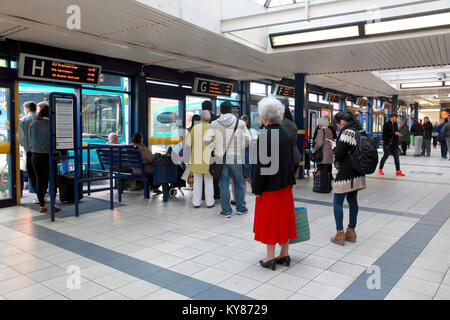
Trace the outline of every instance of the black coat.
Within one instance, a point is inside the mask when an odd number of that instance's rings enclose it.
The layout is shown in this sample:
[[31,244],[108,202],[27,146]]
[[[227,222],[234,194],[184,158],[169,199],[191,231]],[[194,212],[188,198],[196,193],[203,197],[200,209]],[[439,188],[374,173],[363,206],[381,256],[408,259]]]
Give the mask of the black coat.
[[414,123],[411,128],[410,132],[415,136],[423,136],[423,130],[420,124],[418,123]]
[[[286,130],[279,125],[271,125],[266,128],[261,130],[257,143],[257,163],[252,166],[252,192],[256,195],[261,195],[265,192],[279,191],[289,186],[292,186],[296,184],[292,145],[290,137]],[[270,158],[274,150],[271,150],[272,133],[271,130],[279,129],[279,140],[277,144],[278,148],[279,162],[279,166],[273,175],[261,175],[261,168],[270,168],[272,164],[272,160],[267,164],[263,164],[260,158],[261,137],[263,132],[267,132],[267,154]]]
[[386,146],[390,145],[397,146],[399,145],[399,137],[394,133],[399,132],[398,124],[397,123],[393,123],[389,121],[384,124],[383,131],[383,145]]
[[433,126],[431,122],[428,122],[424,124],[424,139],[430,139],[432,138]]

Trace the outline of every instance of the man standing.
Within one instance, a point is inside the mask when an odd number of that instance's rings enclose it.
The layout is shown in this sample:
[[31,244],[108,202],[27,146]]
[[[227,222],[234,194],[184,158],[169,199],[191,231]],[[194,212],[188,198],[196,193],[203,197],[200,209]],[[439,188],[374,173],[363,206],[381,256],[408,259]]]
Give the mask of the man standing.
[[424,120],[424,128],[423,126],[424,131],[423,144],[424,147],[421,154],[423,156],[430,157],[431,151],[431,142],[432,138],[433,126],[428,117],[425,117]]
[[36,190],[36,175],[32,163],[32,154],[30,144],[30,126],[32,122],[36,116],[37,104],[33,101],[29,101],[24,103],[25,116],[19,120],[18,141],[23,147],[26,154],[26,168],[28,176],[29,182],[34,190]]
[[442,136],[446,138],[447,149],[449,154],[449,159],[450,157],[450,121],[450,117],[448,117],[448,121],[447,122],[442,129]]
[[222,172],[219,180],[221,205],[222,210],[221,215],[230,219],[232,213],[232,209],[230,203],[230,177],[232,178],[235,187],[236,207],[238,215],[244,214],[248,212],[244,200],[244,190],[242,168],[244,161],[244,150],[249,145],[251,138],[250,134],[244,122],[236,118],[232,113],[232,109],[233,105],[229,102],[225,102],[221,104],[221,116],[215,121],[211,122],[211,127],[206,133],[204,137],[204,142],[214,151],[216,158],[220,159],[226,155],[224,160]]
[[410,141],[410,131],[406,121],[400,121],[400,128],[399,130],[401,134],[402,135],[400,140],[401,140],[402,155],[406,155],[407,149],[408,149],[408,145]]
[[438,138],[441,148],[441,156],[443,159],[447,159],[447,155],[448,149],[446,138],[443,134],[443,130],[444,126],[448,123],[448,119],[444,119],[446,120],[441,124],[438,126],[437,130],[439,134]]
[[395,161],[396,171],[396,176],[405,176],[400,169],[400,164],[398,148],[399,144],[399,137],[401,137],[397,123],[398,119],[398,115],[394,113],[390,115],[390,121],[386,122],[383,129],[383,143],[384,155],[380,163],[379,174],[384,176],[383,168],[385,163],[391,154],[393,156]]

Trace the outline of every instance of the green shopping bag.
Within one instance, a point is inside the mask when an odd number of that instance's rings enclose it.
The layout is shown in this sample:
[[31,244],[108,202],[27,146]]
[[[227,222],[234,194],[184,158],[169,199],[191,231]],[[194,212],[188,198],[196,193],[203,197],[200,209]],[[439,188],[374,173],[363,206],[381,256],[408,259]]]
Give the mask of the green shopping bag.
[[303,242],[310,240],[310,232],[309,223],[307,215],[307,209],[302,207],[303,208],[295,208],[295,215],[297,234],[297,239],[291,239],[289,243],[292,244]]

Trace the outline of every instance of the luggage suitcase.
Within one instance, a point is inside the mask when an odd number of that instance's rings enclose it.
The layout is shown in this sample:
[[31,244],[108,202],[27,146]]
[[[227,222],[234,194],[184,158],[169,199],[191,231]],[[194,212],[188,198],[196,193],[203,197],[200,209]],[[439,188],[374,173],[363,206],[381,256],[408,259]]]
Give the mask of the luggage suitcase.
[[[57,184],[59,191],[60,202],[75,202],[75,198],[74,177],[72,173],[68,172],[62,176],[60,174],[57,178]],[[83,187],[82,183],[79,183],[79,189],[78,193],[79,195],[79,199],[83,199]]]
[[313,174],[313,192],[320,193],[321,187],[321,172],[318,168]]

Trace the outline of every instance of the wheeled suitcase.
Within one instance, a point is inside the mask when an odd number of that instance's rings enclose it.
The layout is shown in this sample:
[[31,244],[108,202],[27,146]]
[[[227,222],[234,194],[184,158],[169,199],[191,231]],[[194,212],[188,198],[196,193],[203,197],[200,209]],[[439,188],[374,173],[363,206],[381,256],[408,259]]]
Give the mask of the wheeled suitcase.
[[[63,175],[58,175],[57,181],[57,185],[59,190],[59,197],[61,202],[74,202],[75,200],[75,195],[74,178],[73,173],[69,172]],[[83,197],[83,187],[82,183],[79,183],[78,188],[79,186],[78,194],[80,199],[84,198]]]

